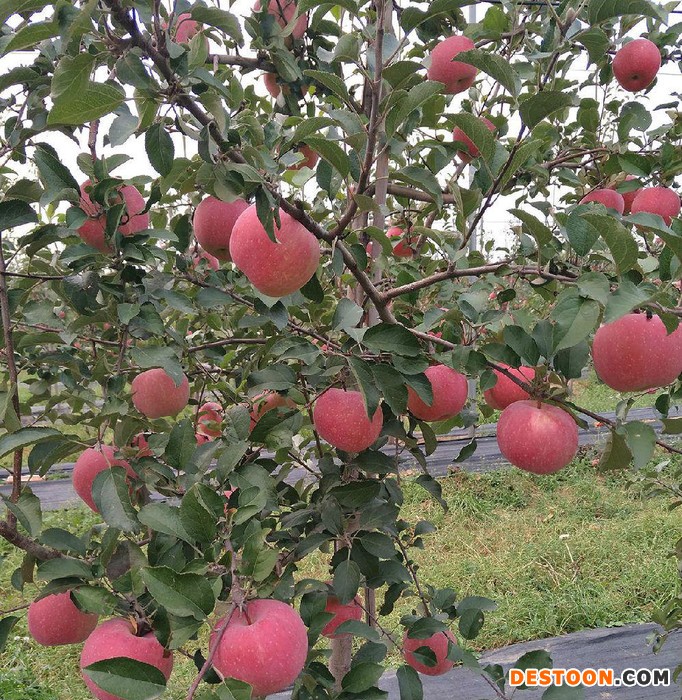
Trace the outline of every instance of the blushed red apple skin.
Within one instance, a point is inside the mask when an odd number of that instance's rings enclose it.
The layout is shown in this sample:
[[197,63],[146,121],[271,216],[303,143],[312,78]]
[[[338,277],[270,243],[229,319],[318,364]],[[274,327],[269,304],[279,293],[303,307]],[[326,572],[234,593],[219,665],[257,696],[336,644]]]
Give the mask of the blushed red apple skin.
[[592,354],[595,370],[600,380],[615,390],[623,392],[638,391],[666,386],[674,382],[682,371],[682,326],[678,327],[672,334],[668,335],[663,321],[657,316],[648,319],[646,314],[631,313],[600,327],[595,334],[592,349]]
[[212,439],[219,437],[222,432],[220,426],[223,419],[223,408],[218,402],[207,402],[200,407],[198,412],[197,429],[197,433]]
[[261,418],[268,412],[277,408],[295,408],[296,405],[293,400],[277,392],[265,392],[255,397],[253,401],[253,406],[250,412],[250,432],[254,429]]
[[327,600],[325,608],[325,612],[335,615],[325,626],[321,632],[322,636],[333,639],[347,636],[343,634],[336,634],[336,629],[342,624],[350,620],[362,620],[363,612],[360,599],[357,595],[351,603],[342,604],[336,596],[330,595]]
[[304,159],[289,167],[288,170],[293,171],[298,171],[305,167],[313,169],[319,160],[319,156],[311,147],[306,144],[301,145],[296,151],[304,156]]
[[263,76],[263,82],[268,92],[272,97],[276,99],[280,95],[281,91],[281,87],[277,81],[277,76],[273,73],[265,73]]
[[626,91],[637,92],[645,89],[653,82],[661,66],[661,56],[660,51],[654,43],[644,37],[629,42],[617,51],[612,64],[614,76],[618,82]]
[[184,374],[180,385],[176,386],[173,378],[160,368],[155,368],[142,372],[133,379],[131,386],[133,404],[137,410],[148,418],[153,419],[168,416],[175,416],[186,407],[189,400],[190,391],[188,379]]
[[606,208],[616,210],[618,214],[622,215],[624,213],[625,205],[624,197],[618,192],[612,189],[597,189],[593,190],[582,198],[579,203],[583,204],[591,202],[596,202],[605,206]]
[[[87,639],[83,647],[80,660],[81,671],[88,666],[96,662],[119,657],[125,657],[139,661],[158,668],[168,681],[173,670],[173,656],[165,651],[152,632],[140,637],[135,636],[131,622],[120,618],[115,618],[106,621],[97,627]],[[120,698],[99,688],[86,674],[82,672],[83,680],[97,700],[120,700]]]
[[299,222],[282,210],[279,212],[281,227],[274,226],[276,243],[271,240],[258,218],[255,205],[252,205],[241,214],[235,223],[230,240],[230,254],[235,265],[262,294],[277,298],[285,296],[298,290],[306,284],[316,272],[320,258],[320,248],[317,239]]
[[53,594],[32,602],[28,608],[27,621],[29,633],[35,641],[44,646],[55,646],[82,643],[96,627],[99,615],[82,612],[71,600],[70,591],[61,593]]
[[466,36],[456,35],[447,38],[440,42],[430,53],[431,62],[426,74],[429,80],[445,83],[444,93],[449,94],[457,94],[469,89],[474,82],[477,74],[477,69],[473,66],[460,62],[451,60],[458,54],[475,48],[474,42]]
[[420,420],[429,421],[437,421],[449,419],[457,415],[465,405],[468,393],[468,386],[466,377],[452,368],[441,364],[428,367],[424,373],[431,384],[433,392],[433,400],[431,405],[426,404],[411,387],[408,387],[408,401],[407,406],[411,413]]
[[647,213],[656,214],[662,217],[666,225],[670,225],[672,219],[677,217],[680,213],[681,207],[679,195],[672,189],[665,187],[648,187],[639,189],[633,201],[631,208],[631,213],[634,214],[642,212]]
[[[407,664],[420,673],[431,676],[437,676],[442,675],[450,671],[454,666],[454,662],[447,659],[449,641],[456,645],[456,639],[454,635],[449,629],[445,631],[436,633],[430,637],[423,639],[419,639],[411,638],[405,635],[403,641],[403,656]],[[417,660],[414,652],[423,647],[426,647],[432,650],[436,657],[436,666],[429,666]]]
[[[631,208],[635,198],[642,188],[637,189],[628,191],[620,193],[623,198],[624,202],[624,215],[629,215],[631,212]],[[626,175],[624,182],[632,181],[636,179],[633,175]],[[617,190],[618,185],[612,185],[609,189]]]
[[379,407],[370,421],[368,416],[362,394],[358,391],[348,391],[338,388],[331,388],[326,391],[316,400],[313,412],[313,420],[316,430],[323,439],[333,446],[347,452],[360,452],[371,446],[378,438],[383,425],[383,415]]
[[524,470],[537,474],[548,474],[558,471],[568,465],[575,455],[578,447],[578,432],[576,423],[569,414],[556,406],[532,400],[525,400],[512,403],[502,411],[497,426],[497,441],[501,453],[510,463]]
[[202,249],[198,249],[192,256],[192,267],[196,271],[201,265],[204,261],[209,268],[214,271],[218,271],[220,268],[220,261],[213,255]]
[[72,474],[72,485],[78,496],[95,512],[99,512],[95,504],[92,493],[92,488],[94,480],[99,473],[112,467],[123,467],[130,478],[136,478],[136,474],[127,461],[115,458],[115,450],[111,446],[101,445],[99,449],[91,448],[86,449],[75,462]]
[[194,234],[196,239],[203,249],[219,260],[230,262],[231,258],[229,249],[231,237],[235,223],[241,214],[248,209],[249,205],[245,200],[239,198],[231,202],[225,202],[209,195],[196,208],[193,219]]
[[[462,162],[469,163],[475,158],[480,157],[480,152],[474,143],[465,133],[460,127],[455,127],[453,131],[453,140],[464,143],[467,147],[466,151],[462,150],[458,151],[457,155]],[[496,129],[495,124],[485,117],[480,117],[479,119],[490,131],[494,133]]]
[[298,612],[292,607],[283,602],[270,599],[260,599],[247,602],[244,613],[235,609],[219,644],[217,636],[225,623],[224,618],[217,623],[211,635],[210,648],[217,647],[213,660],[213,668],[224,678],[233,678],[251,684],[254,697],[265,697],[285,689],[298,677],[304,667],[308,652],[307,630]]
[[412,237],[408,235],[406,240],[403,238],[406,234],[404,229],[399,226],[394,226],[389,228],[386,234],[388,238],[400,238],[402,239],[393,248],[393,254],[397,257],[413,257],[415,253],[414,249],[411,247]]
[[[293,0],[269,0],[267,7],[268,13],[274,16],[281,28],[285,28],[294,17],[297,7],[297,3]],[[301,39],[304,35],[308,26],[308,13],[304,13],[297,20],[292,31],[291,36],[295,39]],[[261,9],[261,0],[257,0],[253,8],[258,13]]]
[[[492,370],[497,378],[497,382],[494,387],[484,391],[484,399],[488,405],[497,410],[502,410],[512,403],[523,400],[528,400],[530,395],[505,375],[497,370]],[[518,368],[513,368],[507,365],[501,365],[513,375],[526,383],[530,383],[535,378],[535,369],[530,367],[523,366]]]

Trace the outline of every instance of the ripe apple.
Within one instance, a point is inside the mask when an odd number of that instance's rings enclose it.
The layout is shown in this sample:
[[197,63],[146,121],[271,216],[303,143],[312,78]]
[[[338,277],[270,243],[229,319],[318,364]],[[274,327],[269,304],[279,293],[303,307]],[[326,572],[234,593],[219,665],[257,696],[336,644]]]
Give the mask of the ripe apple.
[[192,266],[195,271],[203,264],[205,264],[211,269],[216,272],[220,267],[220,261],[214,256],[202,249],[197,249],[192,256]]
[[669,335],[663,322],[657,315],[648,318],[646,314],[631,313],[600,327],[595,334],[592,349],[592,354],[595,370],[600,380],[612,388],[622,392],[643,390],[665,386],[674,382],[682,371],[682,325]]
[[173,656],[157,640],[152,631],[142,636],[136,636],[135,631],[130,621],[119,618],[115,618],[106,621],[97,627],[86,640],[81,653],[80,666],[84,682],[95,697],[99,700],[120,700],[120,698],[99,688],[85,673],[84,669],[96,662],[114,658],[123,657],[136,660],[155,667],[161,671],[167,681],[172,673],[173,665]]
[[325,626],[321,632],[322,635],[332,639],[347,636],[343,634],[336,634],[336,629],[345,622],[351,620],[361,620],[363,615],[362,603],[357,595],[351,603],[341,604],[337,596],[329,595],[325,608],[325,612],[335,615]]
[[175,41],[180,44],[187,43],[200,31],[202,27],[199,23],[192,19],[190,13],[182,13],[177,17],[175,31]]
[[267,90],[272,97],[276,99],[278,98],[282,91],[281,87],[277,81],[277,75],[273,73],[265,73],[263,76],[263,82]]
[[584,204],[590,202],[596,202],[602,204],[608,209],[612,209],[621,215],[624,213],[625,204],[624,197],[619,193],[612,189],[596,189],[593,190],[582,198],[579,203]]
[[347,452],[360,452],[371,446],[378,438],[383,425],[383,415],[379,406],[370,422],[362,394],[358,391],[348,391],[338,388],[331,388],[326,391],[316,400],[313,412],[313,422],[315,428],[321,437],[334,447]]
[[95,512],[99,512],[94,502],[92,488],[94,480],[99,473],[114,466],[123,467],[131,479],[136,478],[136,474],[127,461],[115,458],[115,450],[111,446],[103,445],[98,449],[92,448],[86,449],[75,462],[72,474],[72,485],[78,496]]
[[613,61],[613,73],[619,84],[627,91],[636,92],[647,88],[655,78],[661,66],[661,55],[657,46],[649,40],[644,38],[640,38],[629,42],[617,51]]
[[[89,217],[77,231],[84,242],[102,252],[112,253],[112,249],[105,238],[106,216],[98,203],[92,201],[86,189],[92,186],[91,180],[87,180],[80,186],[80,207]],[[149,214],[140,213],[145,209],[145,201],[138,189],[131,185],[123,185],[118,189],[119,194],[118,201],[126,204],[126,212],[122,215],[118,229],[123,236],[129,236],[149,228],[150,222]]]
[[449,419],[457,415],[465,405],[468,393],[468,386],[466,377],[455,370],[442,364],[429,366],[424,373],[432,386],[433,398],[431,405],[426,404],[411,387],[408,387],[408,399],[407,406],[410,412],[420,420],[429,421],[437,421]]
[[230,254],[237,267],[261,293],[273,297],[282,297],[297,291],[309,281],[317,269],[320,257],[320,246],[315,236],[298,221],[282,210],[279,211],[281,227],[273,226],[277,243],[271,240],[258,218],[256,206],[252,205],[241,214],[235,223],[230,240]]
[[[297,3],[293,0],[269,0],[267,8],[268,13],[274,16],[277,22],[281,28],[285,28],[292,20],[296,13]],[[308,14],[304,13],[297,20],[290,35],[295,39],[301,39],[304,35],[308,26]],[[261,11],[261,0],[257,0],[253,8],[255,12]]]
[[[637,195],[641,190],[641,188],[636,189],[625,192],[620,193],[623,198],[624,202],[624,209],[623,213],[627,215],[631,213],[631,208],[634,200]],[[627,175],[624,180],[624,182],[631,181],[637,179],[631,175]],[[612,189],[617,190],[617,185],[613,185],[609,188]]]
[[[453,131],[453,136],[454,140],[465,144],[467,148],[467,151],[458,150],[457,155],[463,163],[470,163],[472,159],[480,157],[480,152],[473,142],[460,127],[455,127]],[[496,129],[495,124],[485,117],[480,117],[479,119],[490,131],[494,133]]]
[[29,633],[35,641],[44,646],[54,646],[76,644],[84,641],[97,626],[98,615],[83,612],[71,600],[70,591],[53,594],[32,602],[28,609],[27,621]]
[[222,432],[220,425],[223,419],[223,408],[218,402],[207,402],[200,407],[198,412],[197,429],[197,433],[212,439],[220,436]]
[[218,634],[226,622],[224,618],[217,623],[212,632],[210,644],[212,649],[217,645],[213,661],[214,669],[224,678],[234,678],[252,685],[253,697],[265,697],[283,690],[296,679],[304,667],[308,652],[307,630],[298,612],[292,607],[281,601],[270,599],[258,599],[247,602],[243,610],[236,609],[227,623],[227,628],[218,644]]
[[[422,639],[411,638],[405,635],[403,641],[403,656],[407,664],[420,673],[431,676],[435,676],[442,675],[450,671],[454,666],[454,662],[447,659],[448,650],[450,641],[456,645],[456,638],[450,630],[438,632],[428,638]],[[429,648],[435,655],[437,663],[433,666],[429,666],[417,659],[414,652],[423,647]]]
[[145,433],[141,432],[134,436],[131,442],[131,446],[139,451],[135,456],[136,459],[140,459],[146,457],[152,457],[153,453],[149,446]]
[[671,221],[680,214],[681,207],[679,195],[672,189],[665,187],[649,187],[640,189],[635,197],[630,210],[633,214],[641,212],[656,214],[662,217],[666,225],[670,225]]
[[411,246],[414,241],[414,237],[409,234],[410,229],[408,227],[408,234],[401,226],[394,226],[389,228],[386,234],[388,238],[402,238],[393,248],[393,254],[397,257],[411,257],[415,254],[415,250]]
[[265,392],[255,397],[253,401],[253,406],[250,412],[250,431],[252,431],[262,416],[268,412],[277,408],[295,408],[295,404],[293,400],[277,392]]
[[[497,370],[492,370],[497,378],[497,382],[493,388],[484,391],[484,399],[488,405],[495,409],[502,410],[514,402],[529,399],[530,395],[505,375]],[[513,368],[507,365],[502,365],[508,372],[526,383],[530,383],[535,377],[535,369],[523,366],[518,368]]]
[[429,80],[445,83],[445,94],[456,94],[467,90],[473,83],[477,74],[477,69],[471,65],[451,60],[458,54],[475,48],[474,42],[466,36],[456,35],[447,38],[439,43],[432,51],[430,55],[430,65],[427,71],[427,76]]
[[143,372],[134,378],[131,385],[133,403],[136,409],[148,418],[153,419],[165,416],[174,416],[185,408],[189,400],[190,391],[188,379],[184,374],[179,387],[175,382],[162,368],[154,368]]
[[303,167],[314,168],[319,160],[319,156],[311,147],[306,144],[303,144],[295,150],[304,156],[304,159],[291,166],[287,167],[289,171],[300,171]]
[[501,453],[510,463],[524,470],[537,474],[546,474],[556,472],[570,463],[576,453],[578,445],[578,432],[576,423],[569,414],[556,406],[532,400],[523,400],[512,403],[502,411],[497,426],[497,441]]
[[224,202],[212,196],[207,196],[196,208],[193,219],[194,234],[196,239],[203,249],[220,260],[231,262],[229,246],[234,226],[238,218],[249,206],[245,200],[238,198],[231,202]]

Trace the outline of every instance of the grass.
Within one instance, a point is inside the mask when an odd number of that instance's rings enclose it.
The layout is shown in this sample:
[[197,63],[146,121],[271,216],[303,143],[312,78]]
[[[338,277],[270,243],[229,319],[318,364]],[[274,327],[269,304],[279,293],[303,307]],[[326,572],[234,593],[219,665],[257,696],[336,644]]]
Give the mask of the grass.
[[[402,516],[412,522],[427,518],[436,524],[438,531],[425,537],[425,549],[414,551],[423,582],[456,588],[460,597],[482,594],[498,602],[498,610],[488,613],[481,635],[470,645],[477,650],[496,648],[513,642],[533,640],[589,628],[648,621],[653,610],[672,596],[678,584],[675,560],[667,557],[682,529],[677,512],[668,512],[666,498],[644,499],[636,488],[628,488],[626,474],[597,474],[591,465],[593,454],[585,453],[560,474],[541,478],[515,470],[479,475],[457,472],[442,481],[443,494],[451,509],[445,514],[415,482],[404,482],[405,500]],[[42,689],[25,691],[20,700],[87,700],[91,698],[78,678],[78,657],[81,647],[48,649],[37,646],[28,638],[23,620],[14,629],[7,649],[0,661],[0,698],[14,700],[2,684],[13,678],[17,687],[38,677]],[[0,554],[6,557],[0,572],[3,609],[30,601],[36,589],[28,585],[23,596],[8,585],[11,572],[19,564],[19,556],[6,545],[0,545]],[[195,673],[193,662],[177,654],[176,667],[165,698],[182,700]],[[84,531],[96,521],[93,515],[77,509],[47,514],[45,526],[59,526]],[[300,575],[328,579],[327,558],[319,553],[308,560]],[[411,611],[417,600],[408,598],[384,623],[389,630],[397,631],[401,615]],[[198,643],[189,643],[186,649],[193,653]],[[399,662],[394,652],[389,661]]]
[[[572,394],[570,398],[578,405],[594,412],[604,412],[615,411],[617,404],[625,397],[622,393],[616,391],[599,381],[594,370],[590,369],[589,373],[584,379],[572,380],[571,384]],[[643,394],[636,398],[633,407],[639,408],[644,407],[653,407],[656,396]]]

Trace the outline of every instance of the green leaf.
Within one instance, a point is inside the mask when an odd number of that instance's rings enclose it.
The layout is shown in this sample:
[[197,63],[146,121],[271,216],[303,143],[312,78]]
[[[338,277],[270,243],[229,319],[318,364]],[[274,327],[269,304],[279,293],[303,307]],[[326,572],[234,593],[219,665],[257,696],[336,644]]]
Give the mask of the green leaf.
[[122,467],[116,466],[99,472],[93,481],[92,490],[93,499],[104,521],[109,525],[127,533],[134,533],[140,531],[136,512],[131,502],[130,493],[130,485],[127,478],[127,471]]
[[138,519],[142,524],[159,532],[176,537],[190,543],[194,542],[193,538],[186,532],[182,523],[179,507],[171,506],[165,503],[148,503],[139,512]]
[[600,314],[600,306],[598,302],[581,297],[576,289],[571,289],[565,294],[561,294],[557,303],[551,314],[552,319],[556,321],[554,336],[555,350],[560,350],[574,346],[587,338],[598,325]]
[[241,573],[257,582],[264,581],[273,571],[278,559],[278,551],[266,544],[265,540],[268,530],[262,529],[256,521],[250,521],[249,534],[245,539],[240,568]]
[[39,427],[23,428],[13,433],[4,435],[0,439],[0,458],[1,458],[17,450],[23,449],[39,442],[53,438],[62,437],[62,434],[57,430],[51,428]]
[[333,167],[337,170],[344,179],[350,174],[350,162],[348,157],[338,143],[325,138],[309,136],[304,139],[304,143],[308,145]]
[[90,79],[91,74],[95,64],[95,57],[88,53],[83,52],[74,57],[66,55],[59,62],[54,72],[51,85],[51,96],[54,100],[65,94],[72,94],[79,93],[87,89]]
[[162,176],[166,176],[171,172],[173,165],[175,150],[172,138],[165,129],[162,124],[156,123],[151,126],[145,135],[145,147],[151,166]]
[[661,421],[664,427],[663,432],[667,434],[682,434],[682,417],[677,417],[673,418],[665,418]]
[[64,190],[74,190],[74,199],[80,190],[78,183],[67,168],[62,163],[58,158],[53,148],[46,144],[36,144],[34,158],[41,180],[45,189],[46,203],[51,203],[58,196],[62,195]]
[[658,19],[662,21],[666,21],[666,14],[663,10],[647,0],[590,0],[588,7],[588,15],[589,23],[593,25],[618,17],[626,15],[642,15]]
[[517,84],[518,80],[518,76],[508,61],[500,55],[479,49],[473,49],[456,54],[456,61],[474,66],[492,78],[509,92],[513,97],[517,97],[518,91]]
[[24,490],[15,504],[3,496],[6,506],[15,516],[31,537],[36,537],[40,534],[42,527],[42,513],[40,499],[28,490]]
[[557,111],[573,105],[575,100],[574,95],[558,91],[542,91],[520,102],[519,111],[523,122],[530,130],[547,117]]
[[400,325],[384,323],[380,323],[368,329],[365,334],[362,343],[371,350],[379,352],[386,352],[409,357],[416,357],[422,352],[417,338],[406,328]]
[[508,211],[521,221],[524,228],[537,242],[538,248],[550,244],[553,238],[551,230],[536,217],[533,215],[517,208],[513,208]]
[[452,116],[452,120],[456,127],[458,127],[469,137],[476,147],[485,161],[489,161],[493,158],[496,149],[494,135],[481,120],[468,112],[462,112]]
[[498,191],[502,192],[506,186],[511,180],[519,169],[530,159],[537,156],[539,151],[540,140],[531,140],[520,147],[514,154],[511,159],[509,167],[505,171],[504,175],[501,179]]
[[339,77],[332,73],[313,70],[304,70],[304,75],[320,83],[343,101],[347,103],[351,101],[347,88],[343,80]]
[[381,393],[377,388],[373,374],[371,365],[357,357],[352,356],[347,359],[354,375],[358,382],[365,404],[368,416],[374,416],[381,400]]
[[374,687],[381,677],[385,668],[380,664],[369,662],[360,662],[352,666],[350,671],[346,674],[342,680],[342,686],[345,691],[349,693],[363,693]]
[[0,24],[4,24],[9,18],[15,14],[20,14],[38,11],[51,4],[50,0],[0,0]]
[[632,455],[635,468],[640,469],[647,465],[653,456],[656,445],[656,434],[654,429],[651,425],[638,421],[633,421],[628,423],[624,426],[626,442]]
[[83,672],[102,690],[124,700],[152,700],[161,696],[166,688],[166,679],[162,672],[156,667],[128,657],[117,657],[99,661],[83,668]]
[[165,458],[169,465],[177,469],[185,470],[196,448],[196,444],[194,427],[189,419],[185,418],[174,425],[171,432],[164,454]]
[[422,82],[410,89],[405,98],[401,100],[395,108],[389,110],[386,119],[386,130],[389,137],[398,129],[412,112],[420,107],[431,98],[442,92],[442,83],[427,80]]
[[596,26],[582,32],[574,37],[575,41],[583,45],[588,51],[590,62],[597,63],[606,55],[610,45],[610,40],[604,31]]
[[584,256],[589,253],[599,237],[599,231],[586,220],[581,215],[574,211],[566,218],[564,226],[566,236],[570,244],[578,255]]
[[372,366],[372,372],[375,381],[380,393],[395,415],[400,415],[406,412],[408,394],[403,375],[390,365],[380,363]]
[[66,578],[78,578],[86,580],[92,580],[94,576],[89,565],[83,561],[69,557],[62,557],[44,561],[39,564],[37,570],[37,578],[40,580],[51,581]]
[[416,187],[431,195],[439,209],[443,207],[443,195],[441,187],[435,175],[429,170],[422,167],[414,166],[407,166],[392,173],[392,178]]
[[600,470],[609,470],[626,468],[632,460],[632,455],[628,447],[625,437],[612,429],[609,439],[600,459],[599,466]]
[[421,680],[417,671],[410,666],[404,665],[399,667],[396,674],[398,682],[400,695],[400,700],[423,700],[423,689]]
[[351,602],[357,594],[361,580],[361,573],[357,564],[349,558],[339,563],[334,570],[334,576],[333,583],[334,591],[339,600],[343,604],[347,604]]
[[222,513],[224,506],[223,501],[217,493],[203,484],[197,483],[192,486],[183,497],[180,506],[180,518],[183,526],[187,533],[196,541],[210,543],[215,539],[217,532],[217,521]]
[[102,615],[111,615],[116,609],[118,605],[118,598],[106,588],[94,586],[82,586],[72,590],[72,596],[78,604],[78,606],[87,612]]
[[78,92],[68,92],[56,99],[48,117],[48,125],[82,125],[112,113],[121,106],[125,98],[125,93],[120,87],[109,83],[98,83],[90,82],[86,88]]
[[362,318],[364,312],[362,308],[352,300],[346,297],[342,297],[339,301],[335,310],[332,322],[332,327],[336,330],[340,329],[348,332],[354,329]]
[[523,670],[532,669],[544,669],[553,667],[553,662],[551,657],[547,651],[543,650],[533,650],[522,655],[514,664],[514,668]]
[[203,576],[193,573],[179,573],[167,567],[148,567],[141,570],[142,580],[155,600],[172,614],[182,617],[193,617],[197,620],[204,620],[212,611],[215,604],[215,596],[209,580]]
[[638,246],[631,232],[612,216],[588,213],[581,216],[599,232],[610,251],[618,270],[619,274],[623,274],[631,269],[636,265],[638,257]]
[[19,617],[15,616],[9,616],[0,620],[0,654],[4,651],[8,637],[13,628],[19,620]]
[[48,39],[52,39],[58,35],[60,30],[58,22],[54,21],[48,21],[44,22],[36,22],[28,25],[18,30],[4,47],[2,55],[7,55],[14,52],[33,47],[39,43]]
[[30,223],[38,223],[38,216],[28,203],[15,199],[8,199],[0,203],[0,232],[19,226]]
[[536,342],[522,327],[514,325],[505,327],[503,335],[504,343],[508,346],[518,355],[520,359],[525,360],[530,366],[534,366],[538,363],[540,355]]
[[214,7],[205,7],[197,6],[192,9],[191,14],[193,19],[205,25],[211,26],[221,30],[237,42],[241,44],[243,41],[243,37],[238,18],[230,12]]
[[117,309],[117,315],[122,324],[126,325],[140,313],[140,304],[122,303],[124,304],[118,304]]
[[40,533],[39,541],[44,545],[63,552],[71,552],[85,556],[87,550],[82,540],[66,530],[59,528],[47,528]]
[[604,316],[604,322],[608,323],[615,320],[641,306],[646,302],[650,300],[650,294],[642,288],[637,287],[634,283],[627,279],[623,279],[620,283],[618,289],[610,296],[606,305]]

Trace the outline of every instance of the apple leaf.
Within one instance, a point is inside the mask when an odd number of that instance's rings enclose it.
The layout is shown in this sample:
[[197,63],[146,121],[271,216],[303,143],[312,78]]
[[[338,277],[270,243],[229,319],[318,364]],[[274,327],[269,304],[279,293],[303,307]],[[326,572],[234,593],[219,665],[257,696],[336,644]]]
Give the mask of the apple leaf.
[[3,499],[8,510],[12,512],[31,537],[36,537],[40,534],[42,527],[42,513],[40,499],[28,490],[24,488],[17,502],[13,503],[7,498],[3,496]]
[[153,700],[161,696],[166,688],[166,679],[162,672],[156,667],[128,657],[115,657],[109,659],[98,661],[83,668],[83,672],[102,690],[124,700]]
[[618,17],[626,15],[642,15],[666,21],[667,13],[647,0],[590,0],[588,7],[588,14],[589,24],[594,25]]
[[384,669],[382,665],[372,662],[361,662],[353,665],[350,671],[344,677],[342,681],[343,690],[349,693],[363,693],[374,687],[381,677]]
[[386,352],[409,357],[417,357],[421,352],[419,343],[415,336],[402,326],[393,324],[381,323],[370,328],[365,334],[362,342],[371,350],[379,352]]
[[639,249],[637,244],[631,232],[626,228],[615,218],[606,214],[599,214],[587,213],[582,215],[584,219],[600,232],[603,239],[609,249],[620,274],[624,274],[634,267],[637,262]]
[[0,653],[3,652],[9,635],[11,631],[16,624],[19,620],[19,617],[15,616],[8,616],[0,620]]
[[397,669],[397,677],[400,695],[400,700],[423,700],[423,689],[420,677],[416,670],[406,664]]
[[158,123],[152,125],[145,135],[145,147],[151,166],[162,176],[168,175],[172,170],[175,151],[173,140],[162,124]]
[[509,92],[512,96],[516,97],[518,93],[517,83],[518,81],[518,76],[508,61],[500,55],[479,49],[472,49],[457,54],[454,59],[455,61],[474,66],[492,78]]
[[28,203],[15,199],[8,199],[0,203],[0,231],[4,231],[19,226],[30,223],[38,223],[38,218],[35,212]]
[[92,497],[104,521],[109,525],[127,533],[133,533],[138,532],[140,528],[137,518],[137,514],[131,502],[130,493],[130,486],[125,468],[119,466],[115,466],[97,473],[92,485]]
[[182,617],[193,617],[197,620],[204,620],[211,612],[215,604],[215,596],[209,581],[203,576],[193,573],[179,573],[167,567],[145,567],[141,571],[142,579],[154,599],[170,613]]
[[243,43],[243,35],[237,17],[231,13],[215,7],[210,8],[198,6],[192,9],[191,15],[193,19],[205,25],[214,27],[222,31],[238,43]]
[[113,112],[122,105],[126,95],[119,86],[109,83],[97,83],[91,82],[83,89],[77,92],[69,91],[56,99],[48,117],[48,125],[82,125],[102,117]]
[[523,122],[529,129],[533,128],[547,117],[559,110],[574,105],[574,95],[565,92],[548,90],[536,94],[521,101],[519,109],[521,118]]
[[638,421],[633,421],[628,423],[624,427],[626,441],[632,455],[635,468],[640,469],[648,463],[652,457],[656,446],[656,434],[654,429],[651,425]]
[[452,120],[455,126],[459,127],[474,144],[485,161],[490,161],[495,153],[495,141],[493,134],[481,120],[473,115],[466,112],[453,115]]
[[16,431],[16,432],[4,435],[0,439],[0,458],[1,458],[17,450],[23,449],[37,443],[51,438],[62,437],[62,434],[57,429],[42,427],[27,427]]
[[353,600],[357,593],[360,585],[361,577],[361,573],[357,564],[349,558],[340,562],[335,568],[333,582],[334,591],[341,604],[348,604]]

